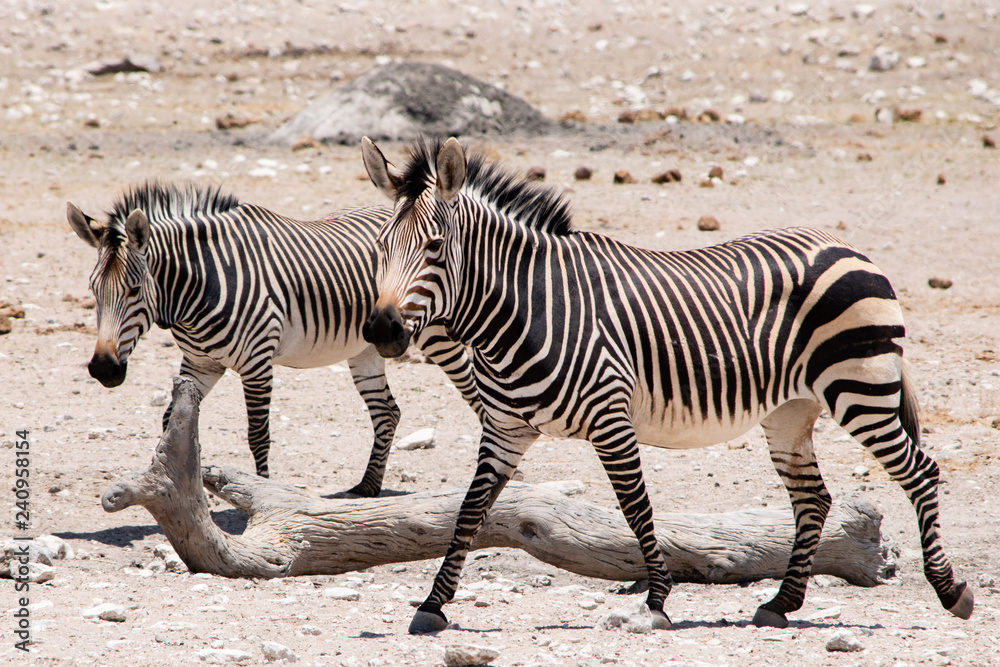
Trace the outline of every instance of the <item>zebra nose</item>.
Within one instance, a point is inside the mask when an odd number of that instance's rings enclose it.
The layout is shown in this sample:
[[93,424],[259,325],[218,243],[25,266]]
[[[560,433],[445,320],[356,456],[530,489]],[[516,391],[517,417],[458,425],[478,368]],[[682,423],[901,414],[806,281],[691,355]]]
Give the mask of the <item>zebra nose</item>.
[[381,355],[385,357],[395,357],[401,355],[409,344],[409,336],[405,330],[402,320],[396,308],[392,307],[375,308],[362,327],[362,334],[366,342],[373,344]]
[[127,371],[127,362],[123,363],[119,363],[118,359],[113,355],[99,354],[95,353],[88,365],[89,374],[107,388],[117,387],[124,382]]

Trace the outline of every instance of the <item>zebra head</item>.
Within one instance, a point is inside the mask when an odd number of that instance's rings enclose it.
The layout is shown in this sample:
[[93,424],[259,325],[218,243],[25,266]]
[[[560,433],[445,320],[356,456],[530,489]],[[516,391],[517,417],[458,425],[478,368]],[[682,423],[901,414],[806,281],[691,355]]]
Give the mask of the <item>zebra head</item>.
[[[432,172],[421,157],[415,156],[405,174],[387,161],[379,149],[366,136],[362,141],[363,160],[372,182],[396,204],[393,215],[385,222],[377,238],[378,263],[376,277],[378,296],[375,306],[362,331],[365,340],[373,344],[383,357],[395,357],[404,353],[412,336],[421,331],[429,322],[446,318],[449,305],[448,286],[462,260],[459,246],[451,234],[453,213],[466,173],[465,153],[457,140],[451,137],[437,153],[436,170]],[[426,152],[426,146],[421,142],[416,150]]]
[[90,374],[106,387],[117,387],[124,381],[127,370],[127,360],[139,337],[150,328],[152,312],[149,302],[152,285],[147,262],[147,252],[150,236],[150,223],[144,212],[138,209],[134,210],[123,223],[120,219],[111,218],[108,224],[103,225],[84,213],[72,203],[67,204],[67,218],[72,228],[81,239],[98,250],[98,260],[90,279],[90,286],[95,297],[98,327],[98,337],[93,356],[88,366]]

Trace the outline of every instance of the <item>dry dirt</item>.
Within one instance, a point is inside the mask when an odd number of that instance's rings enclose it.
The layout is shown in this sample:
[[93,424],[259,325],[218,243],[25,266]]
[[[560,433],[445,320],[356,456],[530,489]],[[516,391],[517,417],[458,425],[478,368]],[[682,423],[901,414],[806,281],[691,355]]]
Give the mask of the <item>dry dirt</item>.
[[[56,562],[56,579],[30,588],[33,643],[28,654],[15,649],[15,583],[1,580],[0,662],[155,665],[197,662],[196,652],[213,646],[248,652],[248,663],[262,663],[261,641],[279,641],[309,665],[439,664],[448,643],[477,643],[499,650],[498,665],[1000,664],[1000,529],[1000,340],[998,153],[983,147],[983,134],[999,139],[1000,25],[992,2],[880,3],[866,20],[850,1],[725,7],[685,1],[491,3],[262,0],[258,3],[10,0],[0,7],[0,244],[0,298],[23,304],[27,312],[0,341],[0,441],[9,449],[19,429],[31,430],[31,530],[14,529],[13,451],[2,450],[6,513],[0,536],[57,534],[76,550],[76,558]],[[864,452],[826,419],[816,437],[821,465],[834,495],[861,489],[885,512],[884,531],[900,549],[898,578],[874,589],[814,586],[787,631],[759,630],[748,623],[769,580],[746,587],[679,585],[666,605],[676,629],[644,636],[594,630],[595,621],[621,601],[612,583],[572,576],[513,551],[491,550],[468,562],[463,586],[494,576],[517,584],[446,608],[456,627],[431,638],[406,635],[411,606],[429,587],[437,562],[420,562],[350,575],[261,582],[153,572],[153,547],[165,539],[144,509],[105,515],[98,499],[112,479],[146,466],[158,437],[161,408],[150,403],[169,388],[180,358],[166,331],[153,331],[137,346],[125,385],[108,391],[87,376],[96,315],[85,307],[94,253],[70,232],[64,216],[66,200],[94,214],[107,208],[122,187],[144,178],[209,182],[286,215],[312,219],[333,208],[378,203],[355,146],[323,146],[292,152],[262,139],[316,96],[387,57],[449,64],[522,96],[552,118],[578,110],[587,120],[554,136],[488,138],[489,150],[516,168],[544,166],[549,184],[567,189],[579,227],[662,250],[700,246],[759,229],[805,224],[833,230],[871,255],[896,286],[909,324],[906,354],[918,374],[926,447],[944,469],[941,520],[945,545],[960,575],[974,586],[978,607],[964,623],[943,611],[921,573],[916,521],[903,494]],[[357,483],[368,455],[371,426],[342,366],[305,371],[278,368],[271,467],[278,478],[326,495]],[[646,449],[642,453],[655,508],[662,511],[714,511],[788,503],[756,430],[730,443],[685,453]],[[392,454],[387,486],[395,492],[466,485],[473,471],[477,422],[434,366],[394,362],[387,372],[403,413],[400,436],[430,425],[438,429],[437,448]],[[229,374],[203,404],[203,460],[250,468],[239,381]],[[522,466],[527,482],[580,479],[591,502],[611,504],[611,488],[586,442],[547,440],[532,448]],[[737,124],[616,124],[623,109],[683,107],[693,116],[710,107]],[[117,60],[126,52],[157,56],[164,71],[95,77],[82,72],[91,60]],[[825,639],[842,627],[854,631],[864,651],[828,654]],[[83,619],[81,611],[102,601],[127,607],[123,623]],[[900,54],[892,71],[869,72],[867,62],[880,44]],[[359,602],[329,601],[322,589],[344,583],[361,587]],[[921,109],[920,122],[875,122],[878,110]],[[243,129],[216,131],[215,119],[228,114],[255,122]],[[671,167],[682,171],[683,182],[657,186],[648,179]],[[238,531],[242,515],[219,504],[217,520]],[[696,221],[705,214],[719,219],[721,231],[698,232]],[[698,186],[716,164],[725,170],[721,184]],[[628,169],[638,183],[613,186],[612,174]],[[581,164],[595,170],[591,181],[573,181]],[[932,289],[932,277],[954,281],[950,289]],[[402,144],[381,148],[399,161]],[[551,586],[531,586],[543,574]]]

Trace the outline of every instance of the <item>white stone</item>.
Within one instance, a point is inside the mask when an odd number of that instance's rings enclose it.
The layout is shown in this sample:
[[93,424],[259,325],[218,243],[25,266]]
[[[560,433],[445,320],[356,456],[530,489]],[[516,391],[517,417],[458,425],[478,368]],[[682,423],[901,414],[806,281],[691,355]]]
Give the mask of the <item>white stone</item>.
[[243,662],[251,660],[252,656],[249,652],[233,649],[210,649],[199,650],[194,655],[203,662],[211,664],[222,664],[230,662]]
[[595,627],[601,630],[614,630],[619,628],[631,633],[644,634],[652,632],[652,614],[645,602],[645,596],[641,595],[634,600],[613,610],[600,619]]
[[870,17],[875,12],[876,6],[869,4],[856,4],[852,10],[852,17],[861,21],[863,21]]
[[356,601],[361,599],[361,593],[355,589],[342,587],[332,587],[330,588],[324,589],[323,594],[325,597],[336,600],[351,601]]
[[[50,565],[40,562],[30,562],[26,565],[15,559],[10,561],[9,568],[11,578],[18,580],[26,579],[30,583],[43,583],[54,579],[55,575],[55,569]],[[24,572],[24,568],[27,568],[27,573]]]
[[790,3],[787,7],[789,13],[793,16],[803,16],[809,13],[810,9],[810,5],[803,3]]
[[74,558],[75,554],[73,549],[66,541],[59,537],[54,535],[44,535],[34,539],[34,541],[48,550],[52,557],[56,559],[66,559],[70,560]]
[[160,407],[166,405],[168,400],[168,396],[166,392],[162,391],[157,391],[152,394],[150,401],[150,405],[153,407]]
[[248,173],[249,176],[256,178],[276,177],[278,172],[274,169],[265,167],[256,167],[258,168],[251,169]]
[[812,622],[815,621],[829,619],[839,619],[842,612],[842,607],[838,606],[818,611],[805,617],[803,620]]
[[926,64],[926,58],[919,56],[914,56],[907,58],[906,63],[907,67],[912,69],[923,68]]
[[869,70],[879,72],[888,71],[894,69],[898,66],[900,58],[899,54],[886,47],[878,47],[875,51],[869,62]]
[[298,660],[298,656],[287,647],[279,643],[272,641],[264,641],[261,646],[262,653],[267,660],[271,662],[279,661],[294,662]]
[[779,89],[774,91],[771,96],[771,100],[777,103],[784,104],[791,102],[794,97],[793,91],[786,89]]
[[450,667],[487,665],[499,657],[499,652],[488,647],[469,644],[458,645],[454,644],[445,646],[444,659],[445,665]]
[[434,447],[435,431],[433,428],[426,428],[417,431],[403,438],[396,443],[395,448],[401,450],[414,450]]
[[564,495],[569,496],[582,494],[586,492],[586,488],[583,482],[579,480],[558,480],[560,481],[543,482],[538,484],[538,486],[559,492]]
[[112,603],[103,603],[82,611],[83,618],[99,618],[103,620],[115,622],[124,622],[126,619],[126,611],[123,606]]
[[860,642],[849,630],[843,629],[838,630],[829,637],[825,645],[827,651],[834,652],[851,652],[864,650],[864,646]]

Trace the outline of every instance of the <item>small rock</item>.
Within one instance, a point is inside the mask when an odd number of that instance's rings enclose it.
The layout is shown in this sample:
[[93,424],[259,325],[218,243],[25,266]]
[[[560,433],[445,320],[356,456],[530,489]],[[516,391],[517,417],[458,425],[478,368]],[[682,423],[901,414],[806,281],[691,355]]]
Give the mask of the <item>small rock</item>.
[[197,651],[194,655],[203,662],[211,664],[224,664],[230,662],[243,662],[251,660],[252,656],[249,652],[233,649],[226,649],[210,648]]
[[996,144],[993,138],[989,135],[984,134],[982,138],[983,147],[986,149],[996,149]]
[[88,609],[86,609],[82,612],[83,618],[99,618],[103,620],[114,622],[124,622],[126,619],[126,611],[123,606],[112,603],[104,603]]
[[636,600],[611,611],[599,620],[595,627],[601,630],[614,630],[619,628],[631,633],[644,634],[652,632],[652,614],[646,604],[644,596],[639,596]]
[[900,57],[898,53],[886,47],[878,47],[871,58],[869,64],[869,71],[882,72],[893,70],[898,66]]
[[719,221],[713,216],[705,215],[698,219],[697,227],[701,231],[717,231],[721,229]]
[[251,124],[263,122],[263,118],[253,116],[241,115],[237,115],[232,112],[227,112],[224,116],[218,116],[215,120],[216,129],[224,130],[241,129]]
[[434,445],[435,432],[433,428],[426,428],[417,431],[396,442],[395,448],[401,450],[411,450],[432,448]]
[[287,647],[279,643],[272,641],[264,641],[261,646],[262,653],[269,662],[281,661],[290,662],[294,662],[298,660],[298,656]]
[[22,304],[14,304],[4,300],[0,302],[0,315],[4,315],[12,319],[25,319],[25,310]]
[[953,281],[949,279],[945,279],[936,277],[933,277],[928,280],[928,285],[932,288],[946,290],[953,286]]
[[878,108],[875,113],[875,118],[876,122],[885,123],[889,123],[893,122],[894,114],[890,109],[886,108]]
[[47,549],[53,559],[65,559],[70,560],[74,558],[75,554],[73,548],[64,540],[57,536],[49,534],[35,538],[34,542]]
[[848,229],[848,228],[847,224],[843,221],[839,221],[837,224],[836,229],[840,231],[844,231]]
[[678,120],[688,120],[689,117],[687,111],[683,108],[674,106],[666,109],[662,114],[663,118],[668,118],[672,116]]
[[12,329],[12,324],[10,318],[4,314],[0,314],[0,335],[5,335],[11,333]]
[[[311,636],[317,636],[322,634],[322,630],[318,627],[310,625],[306,625],[299,628],[299,632],[304,635]],[[423,601],[421,600],[417,607]]]
[[860,642],[849,630],[841,629],[835,632],[827,641],[825,646],[827,651],[832,652],[852,652],[864,650],[864,646]]
[[662,115],[658,111],[650,109],[642,109],[634,112],[634,118],[635,122],[655,122],[663,119]]
[[940,185],[945,185],[946,183],[946,178],[945,174],[941,173],[937,175],[937,184]]
[[469,644],[457,645],[459,644],[454,644],[445,646],[444,659],[445,665],[450,667],[471,666],[487,665],[500,656],[499,652],[488,647]]
[[584,166],[580,166],[575,170],[574,176],[576,180],[588,180],[592,177],[593,171],[591,168]]
[[321,142],[320,142],[310,135],[302,135],[296,139],[292,145],[291,149],[293,152],[313,148],[318,148],[322,146]]
[[635,178],[626,170],[619,170],[614,173],[613,182],[615,184],[633,184],[637,182]]
[[770,99],[769,95],[760,91],[756,90],[752,90],[749,94],[749,101],[752,103],[767,103]]
[[681,182],[682,178],[681,172],[677,169],[671,169],[655,175],[651,178],[651,182],[657,184],[663,184],[675,182]]
[[560,481],[541,482],[537,485],[545,488],[555,490],[564,495],[569,496],[581,494],[585,493],[586,488],[583,482],[579,480],[562,480]]
[[585,610],[592,610],[598,608],[598,603],[592,599],[585,599],[577,602],[581,608]]
[[875,12],[876,6],[869,4],[859,4],[854,6],[851,13],[852,17],[860,21],[863,21],[870,17]]
[[859,153],[857,156],[857,162],[869,162],[873,161],[873,157],[871,153]]
[[848,122],[856,124],[860,123],[864,123],[866,119],[862,114],[854,113],[849,117]]
[[630,110],[625,110],[618,115],[617,122],[625,124],[631,124],[636,122],[636,116],[634,112]]
[[581,110],[571,110],[561,115],[558,119],[560,123],[579,122],[585,122],[588,120]]
[[713,109],[706,109],[699,114],[696,120],[700,123],[713,123],[718,122],[721,118],[719,112]]
[[997,586],[997,579],[991,575],[985,573],[981,573],[977,578],[977,582],[978,586],[985,588],[991,588]]
[[907,58],[906,63],[907,67],[913,69],[921,68],[926,66],[926,58],[919,56],[914,56]]
[[544,181],[546,176],[546,168],[539,166],[532,166],[527,170],[526,179],[529,181]]
[[167,404],[168,398],[168,394],[163,391],[154,392],[150,400],[150,405],[153,407],[161,407]]
[[360,592],[354,589],[342,587],[333,587],[324,589],[323,594],[325,597],[336,600],[351,601],[355,601],[360,600],[361,595]]
[[897,107],[893,111],[893,122],[920,122],[922,118],[922,110],[918,109],[901,109]]
[[803,618],[804,621],[813,622],[821,620],[834,619],[839,619],[842,613],[842,606],[831,607],[831,608],[818,611]]
[[854,468],[852,472],[852,476],[861,478],[869,476],[870,470],[865,466],[861,465]]
[[780,104],[786,104],[790,102],[794,99],[794,92],[787,89],[779,89],[774,91],[771,96],[771,100]]
[[723,169],[719,166],[713,166],[709,173],[709,178],[715,178],[722,179],[724,174]]

